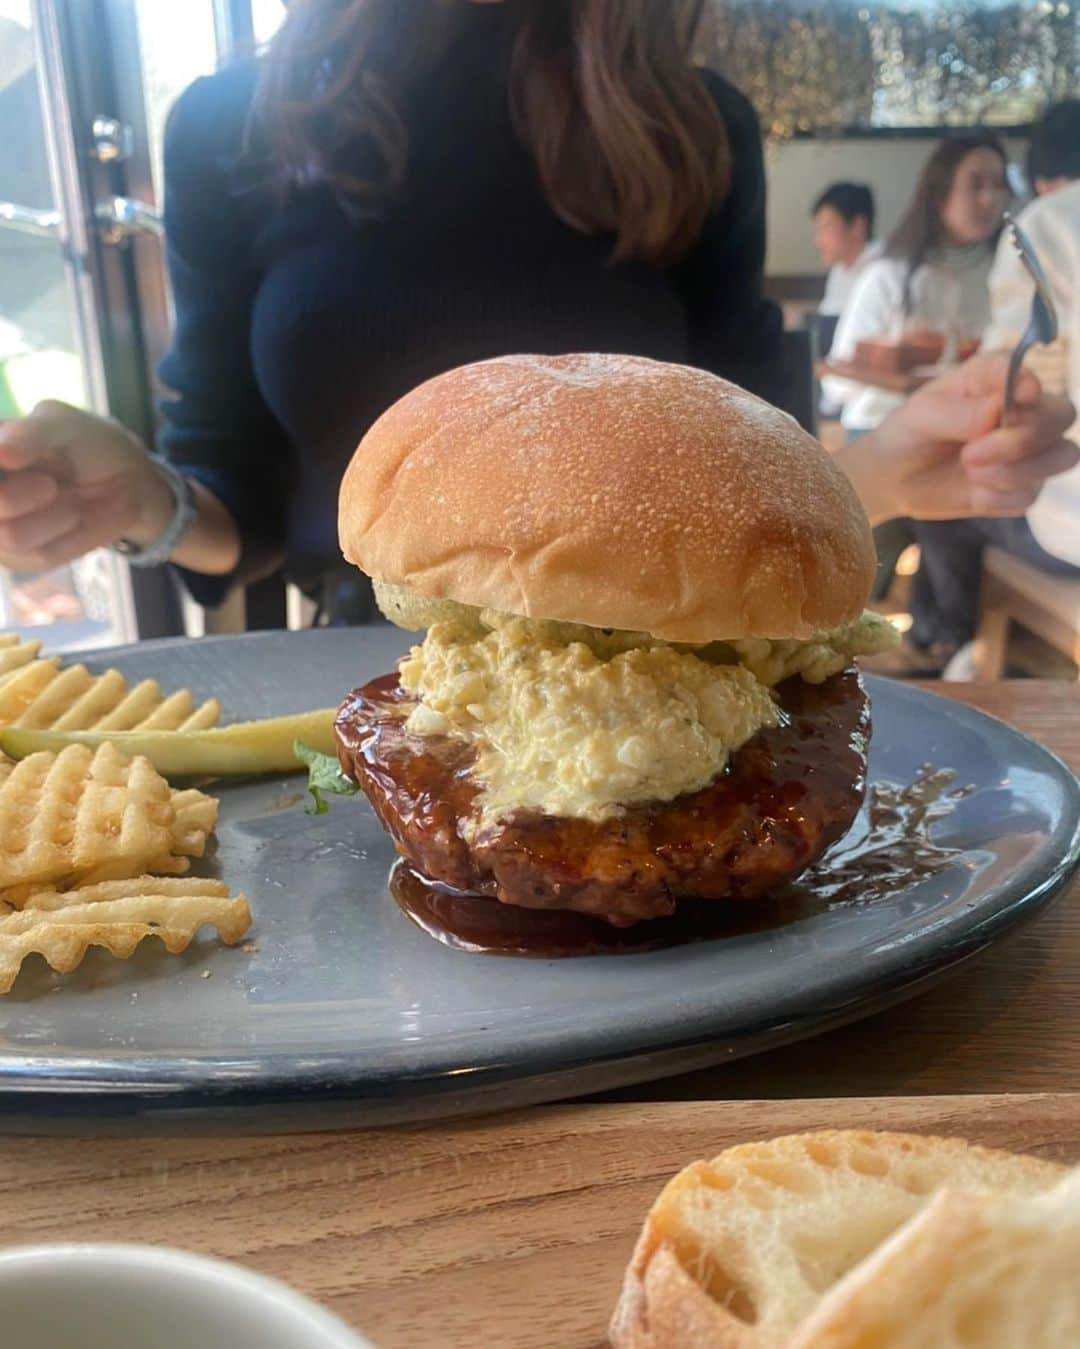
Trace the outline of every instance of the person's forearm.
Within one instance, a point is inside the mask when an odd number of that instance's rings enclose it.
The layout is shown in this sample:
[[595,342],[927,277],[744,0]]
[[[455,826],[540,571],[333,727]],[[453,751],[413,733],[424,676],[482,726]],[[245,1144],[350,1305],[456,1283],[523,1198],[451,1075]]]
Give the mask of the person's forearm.
[[[241,551],[240,537],[234,518],[219,499],[199,482],[189,479],[196,510],[194,522],[172,553],[170,561],[189,570],[209,575],[223,575],[234,571],[240,561]],[[172,491],[162,476],[155,472],[140,493],[142,507],[139,522],[126,534],[137,545],[147,546],[163,534],[176,507]]]
[[887,499],[888,493],[884,490],[874,453],[874,441],[877,431],[869,431],[853,442],[844,445],[834,452],[833,458],[852,484],[872,525],[876,525],[896,515],[897,511],[894,503]]
[[170,560],[174,563],[190,570],[212,575],[228,574],[237,568],[241,555],[241,544],[239,532],[231,514],[218,498],[200,483],[192,482],[197,514],[194,524],[175,549]]

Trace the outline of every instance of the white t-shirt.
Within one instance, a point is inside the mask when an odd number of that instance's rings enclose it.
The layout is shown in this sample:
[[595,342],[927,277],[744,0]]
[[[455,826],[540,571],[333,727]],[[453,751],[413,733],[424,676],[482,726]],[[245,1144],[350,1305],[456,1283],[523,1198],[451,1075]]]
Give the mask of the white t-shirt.
[[836,263],[828,271],[824,294],[818,311],[824,315],[837,316],[842,314],[859,279],[868,265],[881,255],[883,244],[875,240],[867,243],[856,260],[852,264]]
[[[1080,181],[1034,200],[1018,217],[1036,252],[1051,291],[1059,321],[1059,342],[1055,344],[1064,376],[1065,392],[1080,407],[1080,193]],[[1039,544],[1054,556],[1080,566],[1080,465],[1047,481],[1027,518]],[[1002,236],[990,279],[992,321],[983,339],[987,349],[1010,348],[1028,324],[1034,287],[1007,234]],[[1080,443],[1080,418],[1068,434]]]
[[[884,257],[867,267],[837,327],[829,358],[843,362],[853,361],[858,341],[899,338],[905,327],[929,327],[954,333],[958,337],[981,335],[989,320],[989,276],[993,255],[989,246],[944,249],[939,257],[918,267],[911,279],[911,305],[905,313],[904,289],[908,268],[905,261]],[[830,376],[823,381],[823,390],[831,402],[843,404],[842,423],[846,429],[863,431],[875,428],[904,401],[903,396],[877,387]]]

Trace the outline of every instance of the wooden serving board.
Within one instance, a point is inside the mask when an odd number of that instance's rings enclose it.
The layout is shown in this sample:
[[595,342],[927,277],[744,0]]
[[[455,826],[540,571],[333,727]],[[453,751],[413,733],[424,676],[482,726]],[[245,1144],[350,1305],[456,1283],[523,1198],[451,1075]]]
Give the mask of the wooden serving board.
[[941,1133],[1070,1162],[1080,1161],[1080,1093],[795,1101],[703,1102],[553,1107],[446,1126],[338,1134],[222,1139],[6,1139],[0,1154],[0,1200],[3,1244],[51,1241],[123,1240],[162,1243],[231,1258],[285,1280],[333,1309],[386,1349],[598,1349],[638,1227],[662,1183],[683,1165],[734,1143],[808,1129],[859,1127]]

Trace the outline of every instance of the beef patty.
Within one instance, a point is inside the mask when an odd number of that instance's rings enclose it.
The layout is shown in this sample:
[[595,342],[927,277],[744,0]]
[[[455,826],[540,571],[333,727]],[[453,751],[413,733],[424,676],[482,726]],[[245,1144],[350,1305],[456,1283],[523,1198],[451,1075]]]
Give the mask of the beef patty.
[[358,783],[401,854],[425,877],[454,888],[524,907],[572,910],[600,917],[619,927],[672,913],[678,898],[752,899],[797,876],[850,827],[863,798],[870,723],[867,698],[856,671],[850,669],[814,686],[795,676],[777,687],[777,696],[786,715],[779,727],[762,729],[733,754],[727,769],[705,788],[668,801],[631,805],[621,815],[599,823],[520,810],[477,832],[471,843],[462,837],[458,823],[476,814],[479,787],[470,771],[475,752],[464,742],[449,737],[413,735],[403,724],[415,702],[389,674],[352,691],[334,722],[342,769]]

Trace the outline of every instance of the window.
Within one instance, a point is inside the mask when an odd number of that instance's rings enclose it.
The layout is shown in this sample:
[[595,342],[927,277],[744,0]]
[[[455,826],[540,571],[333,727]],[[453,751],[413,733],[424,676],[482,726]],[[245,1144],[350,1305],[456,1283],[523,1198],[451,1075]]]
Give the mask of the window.
[[977,125],[1020,125],[1034,120],[1048,102],[1074,93],[1080,53],[1080,0],[709,0],[700,53],[707,63],[730,74],[755,103],[766,131],[777,137],[800,132]]
[[156,197],[160,205],[163,185],[162,153],[165,125],[170,108],[179,94],[199,76],[212,73],[218,64],[213,5],[207,0],[182,6],[162,5],[159,0],[137,0],[136,7],[147,132]]
[[262,45],[269,41],[277,30],[286,14],[283,0],[252,0],[251,8],[253,29],[257,45]]
[[31,21],[31,0],[0,0],[0,33],[6,25],[29,30]]

